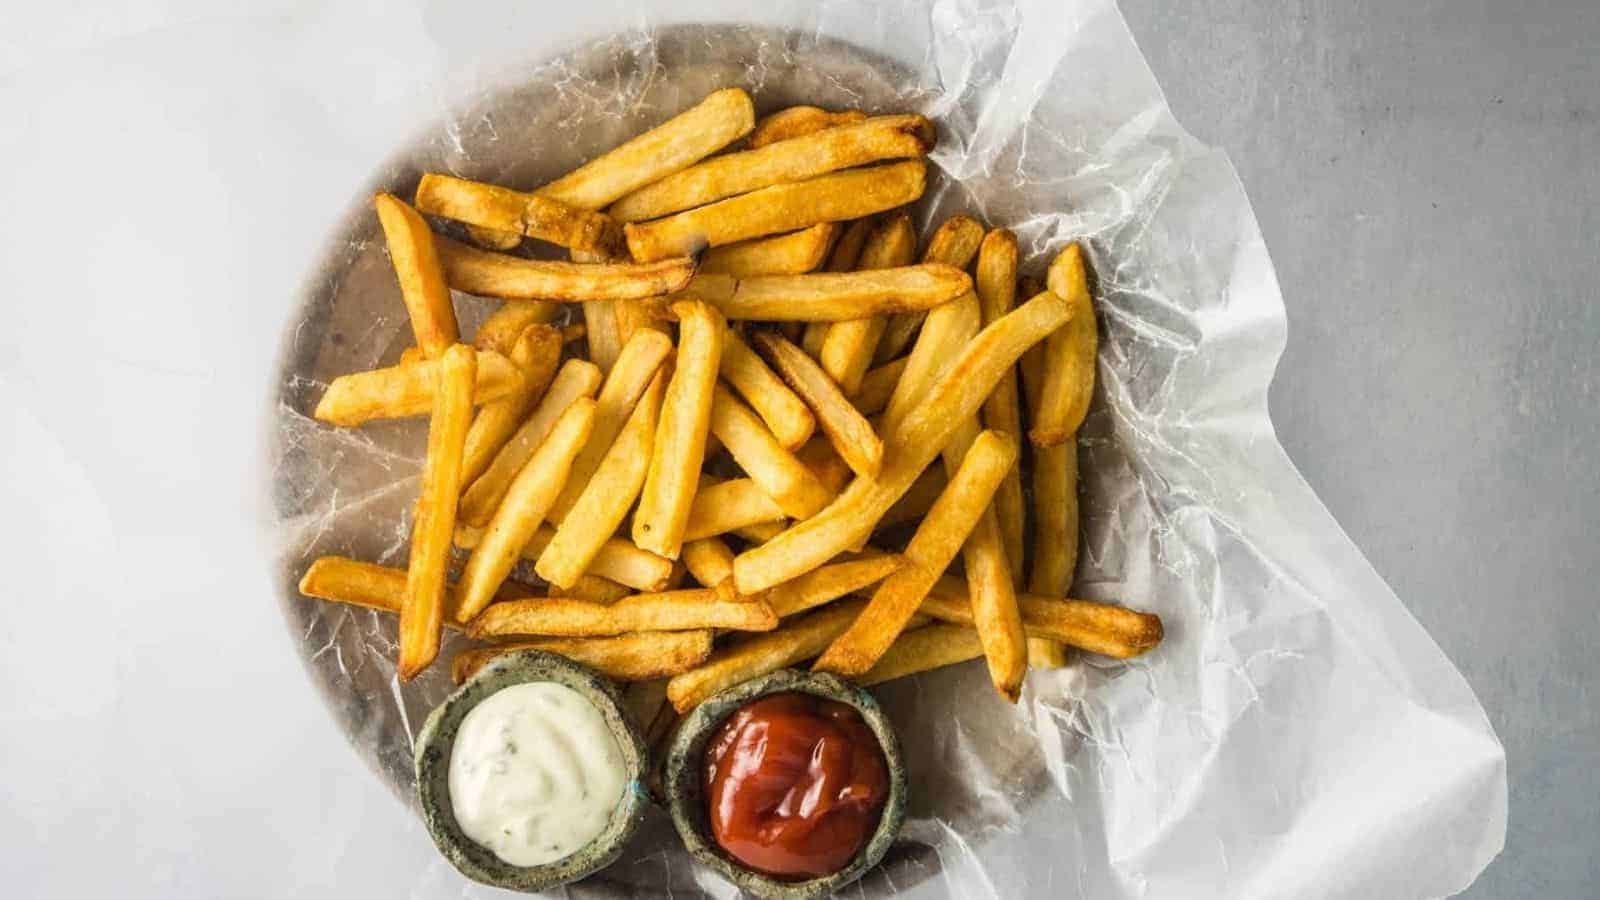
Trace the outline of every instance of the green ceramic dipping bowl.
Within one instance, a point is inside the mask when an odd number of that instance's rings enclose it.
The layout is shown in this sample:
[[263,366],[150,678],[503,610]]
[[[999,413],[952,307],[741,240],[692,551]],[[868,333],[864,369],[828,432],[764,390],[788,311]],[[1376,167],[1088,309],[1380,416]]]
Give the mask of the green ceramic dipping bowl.
[[[648,751],[636,725],[627,714],[615,687],[596,671],[554,654],[529,649],[495,659],[472,677],[430,714],[415,743],[416,786],[424,820],[438,849],[464,876],[481,883],[514,891],[537,892],[579,880],[615,862],[638,825],[650,800],[644,783],[648,768]],[[528,867],[511,865],[465,835],[456,821],[449,792],[448,775],[452,745],[464,718],[477,704],[503,688],[530,682],[555,682],[579,692],[595,705],[618,741],[629,781],[608,825],[591,842],[565,858],[546,864]]]
[[[703,701],[682,722],[666,758],[664,787],[673,823],[690,854],[752,896],[774,900],[807,900],[829,896],[857,879],[882,860],[901,829],[905,817],[907,786],[906,772],[898,741],[889,721],[871,694],[832,675],[785,669],[745,682]],[[804,693],[847,704],[856,709],[879,741],[889,772],[889,792],[878,825],[856,857],[837,873],[804,881],[783,881],[750,869],[726,854],[712,838],[703,785],[703,758],[706,746],[719,725],[741,707],[758,698],[784,692]]]

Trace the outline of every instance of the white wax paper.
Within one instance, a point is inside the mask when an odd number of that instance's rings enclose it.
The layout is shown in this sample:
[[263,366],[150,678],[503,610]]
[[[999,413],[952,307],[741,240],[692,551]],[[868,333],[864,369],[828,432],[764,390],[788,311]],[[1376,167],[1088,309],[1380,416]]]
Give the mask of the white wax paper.
[[[1503,753],[1470,689],[1320,505],[1273,438],[1266,390],[1284,343],[1284,306],[1250,206],[1225,156],[1179,128],[1110,0],[802,4],[781,0],[764,5],[680,4],[664,15],[606,9],[552,10],[568,43],[553,47],[539,17],[515,3],[427,5],[416,50],[431,75],[412,84],[373,80],[373,104],[392,109],[397,91],[413,99],[412,135],[366,183],[349,183],[349,213],[306,266],[306,292],[290,316],[268,429],[284,609],[311,674],[354,747],[403,798],[409,797],[410,735],[450,686],[440,673],[403,688],[393,679],[393,620],[298,598],[292,584],[312,557],[335,552],[400,566],[423,435],[421,422],[383,423],[353,431],[328,428],[306,418],[329,377],[394,360],[409,333],[365,198],[375,186],[408,191],[425,168],[531,188],[727,84],[748,88],[763,113],[798,101],[881,112],[917,109],[939,120],[938,181],[918,209],[921,225],[961,210],[1015,230],[1032,272],[1068,239],[1085,240],[1097,275],[1101,336],[1096,402],[1082,434],[1084,544],[1074,593],[1159,612],[1168,636],[1158,651],[1126,663],[1079,655],[1071,669],[1033,674],[1016,709],[995,701],[980,664],[964,666],[878,689],[908,747],[915,797],[901,846],[850,894],[985,897],[1427,897],[1461,890],[1502,846],[1506,811]],[[658,813],[619,864],[569,891],[576,896],[732,896],[728,885],[691,865]],[[339,21],[295,39],[307,76],[361,71],[320,55],[365,53],[358,22]],[[469,324],[491,305],[460,297]]]

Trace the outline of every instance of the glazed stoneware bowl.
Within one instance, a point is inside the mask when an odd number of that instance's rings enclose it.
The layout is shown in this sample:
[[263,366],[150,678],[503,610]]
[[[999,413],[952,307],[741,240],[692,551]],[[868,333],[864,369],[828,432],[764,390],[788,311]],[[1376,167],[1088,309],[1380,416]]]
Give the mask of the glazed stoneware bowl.
[[[648,771],[648,750],[635,723],[631,720],[613,684],[595,671],[554,654],[529,649],[495,659],[461,686],[431,713],[418,735],[415,750],[416,783],[421,812],[438,850],[465,876],[481,883],[512,890],[535,892],[573,882],[606,867],[617,859],[642,819],[649,800],[644,782]],[[511,865],[465,835],[456,820],[449,792],[449,765],[453,742],[466,716],[477,704],[505,687],[534,682],[553,682],[574,689],[595,705],[618,742],[629,781],[607,826],[591,842],[568,856],[544,865],[525,867]]]
[[[690,854],[752,896],[777,900],[807,900],[829,896],[862,876],[883,859],[899,832],[905,818],[907,779],[899,743],[887,718],[872,695],[833,675],[784,669],[740,684],[705,700],[682,721],[665,762],[664,790],[674,825]],[[712,838],[704,791],[702,761],[706,746],[719,725],[745,704],[765,696],[788,692],[803,693],[843,703],[857,710],[881,746],[889,774],[889,792],[878,824],[857,856],[841,870],[829,876],[801,881],[781,881],[750,869],[725,854]]]

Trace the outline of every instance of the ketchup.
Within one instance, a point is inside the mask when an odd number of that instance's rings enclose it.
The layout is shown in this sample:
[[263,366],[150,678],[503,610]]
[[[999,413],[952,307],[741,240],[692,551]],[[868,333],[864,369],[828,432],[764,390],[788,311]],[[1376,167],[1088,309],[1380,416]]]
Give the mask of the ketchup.
[[730,855],[750,868],[781,878],[810,878],[829,875],[843,868],[859,851],[878,823],[888,792],[888,774],[880,743],[856,710],[845,704],[801,693],[769,695],[744,706],[726,720],[713,735],[705,754],[705,788],[714,840]]

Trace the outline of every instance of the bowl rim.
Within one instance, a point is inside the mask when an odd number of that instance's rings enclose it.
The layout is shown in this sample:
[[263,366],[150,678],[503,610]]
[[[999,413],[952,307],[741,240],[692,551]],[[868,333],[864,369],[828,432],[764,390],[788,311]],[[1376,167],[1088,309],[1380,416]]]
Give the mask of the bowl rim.
[[[697,860],[757,897],[802,900],[827,896],[863,876],[883,859],[904,824],[908,781],[898,737],[876,698],[858,685],[831,674],[785,668],[744,681],[707,698],[681,720],[664,765],[663,787],[672,821],[686,850]],[[783,881],[754,870],[726,854],[711,837],[703,796],[700,761],[712,734],[731,714],[755,699],[792,691],[848,704],[857,711],[878,740],[889,772],[889,791],[878,823],[854,859],[836,873],[802,881]]]
[[[495,659],[461,685],[431,712],[416,737],[414,752],[417,800],[429,832],[439,851],[463,876],[494,887],[534,893],[581,879],[613,864],[632,838],[650,802],[645,783],[651,764],[649,751],[616,686],[595,670],[554,653],[531,649],[510,652]],[[488,697],[507,687],[542,681],[570,687],[595,704],[619,744],[628,781],[608,824],[593,840],[562,859],[535,866],[514,866],[465,835],[455,817],[448,789],[448,769],[454,737],[468,713]]]

